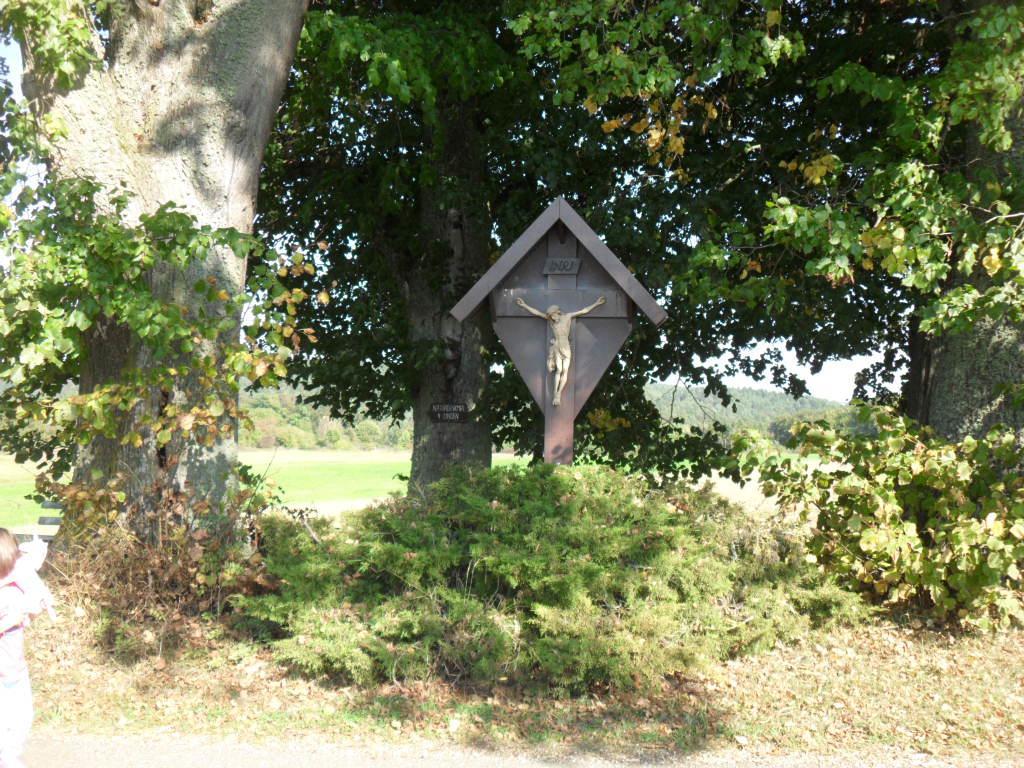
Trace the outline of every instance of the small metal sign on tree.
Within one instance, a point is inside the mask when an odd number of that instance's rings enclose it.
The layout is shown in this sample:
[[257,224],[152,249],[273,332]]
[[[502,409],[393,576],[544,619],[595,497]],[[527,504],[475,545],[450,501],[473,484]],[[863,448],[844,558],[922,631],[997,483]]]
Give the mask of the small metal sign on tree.
[[545,462],[561,464],[572,463],[574,420],[631,331],[637,307],[657,326],[667,319],[666,312],[566,201],[560,197],[543,212],[451,310],[452,316],[461,323],[489,297],[494,329],[545,415]]

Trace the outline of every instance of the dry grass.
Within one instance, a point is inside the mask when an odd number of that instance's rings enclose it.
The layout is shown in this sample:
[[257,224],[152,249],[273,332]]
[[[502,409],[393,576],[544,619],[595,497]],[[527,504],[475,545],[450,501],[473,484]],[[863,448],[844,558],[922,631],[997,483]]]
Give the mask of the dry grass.
[[500,688],[483,693],[460,692],[447,685],[387,686],[370,691],[315,683],[288,675],[255,646],[226,636],[218,624],[195,622],[188,627],[189,642],[172,658],[156,656],[158,639],[154,637],[151,657],[125,665],[97,647],[97,611],[85,601],[66,606],[60,626],[43,619],[32,628],[29,646],[41,726],[104,733],[161,728],[190,733],[231,733],[247,738],[316,733],[323,736],[351,739],[406,738],[414,733],[429,739],[491,744],[530,743],[617,751],[641,748],[686,750],[739,744],[767,751],[849,752],[884,747],[956,756],[976,752],[1005,756],[1024,754],[1024,637],[1019,633],[980,637],[964,637],[887,625],[821,634],[800,645],[712,667],[689,679],[674,681],[655,695],[626,697],[596,696],[575,700],[533,696],[522,691]]
[[831,632],[806,643],[758,657],[727,663],[709,673],[706,688],[730,714],[728,727],[733,733],[781,748],[852,751],[883,745],[939,753],[981,752],[1024,755],[1024,632],[1010,632],[998,635],[960,636],[923,629],[901,628],[885,623],[877,626]]

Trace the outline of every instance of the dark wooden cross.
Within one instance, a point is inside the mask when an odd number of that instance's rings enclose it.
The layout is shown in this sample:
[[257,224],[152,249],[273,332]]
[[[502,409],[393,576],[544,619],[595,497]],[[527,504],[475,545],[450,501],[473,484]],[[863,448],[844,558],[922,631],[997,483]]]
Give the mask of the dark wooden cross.
[[[637,307],[658,326],[668,317],[664,310],[564,199],[559,198],[529,227],[450,312],[461,323],[489,297],[494,329],[545,416],[545,462],[561,464],[572,463],[574,421],[631,331]],[[583,312],[569,322],[568,353],[565,339],[560,339],[554,307],[562,314],[561,323],[565,328],[565,315]],[[557,391],[559,366],[568,366],[563,390]]]

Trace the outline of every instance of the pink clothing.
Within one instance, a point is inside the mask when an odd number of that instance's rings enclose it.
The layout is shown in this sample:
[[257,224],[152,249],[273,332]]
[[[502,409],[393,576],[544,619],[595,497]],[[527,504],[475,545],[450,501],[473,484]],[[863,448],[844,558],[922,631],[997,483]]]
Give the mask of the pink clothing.
[[12,571],[0,581],[0,768],[21,768],[23,764],[20,758],[31,728],[33,713],[32,695],[28,669],[25,657],[25,628],[31,617],[46,610],[53,616],[53,596],[36,572],[45,557],[45,545],[32,543],[25,546],[26,552],[16,562]]
[[[22,596],[17,604],[21,606],[21,611],[31,617],[46,611],[52,612],[53,599],[52,595],[27,558],[23,556],[18,559],[14,568],[7,578],[0,580],[0,590],[14,584],[21,592]],[[4,624],[0,621],[0,630],[4,629]]]
[[26,610],[25,593],[17,584],[6,580],[0,583],[0,686],[18,681],[29,676],[24,653],[24,625]]
[[20,757],[29,733],[33,716],[31,687],[24,651],[24,622],[26,618],[25,592],[15,583],[8,580],[0,581],[0,768],[22,768]]

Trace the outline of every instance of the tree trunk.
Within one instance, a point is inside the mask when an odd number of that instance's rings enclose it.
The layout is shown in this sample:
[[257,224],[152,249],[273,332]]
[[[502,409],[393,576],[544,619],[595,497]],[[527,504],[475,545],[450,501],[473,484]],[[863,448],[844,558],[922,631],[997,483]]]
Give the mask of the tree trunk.
[[[122,0],[115,4],[107,43],[98,34],[92,44],[105,58],[72,91],[57,90],[33,70],[33,40],[23,42],[26,69],[23,89],[37,113],[52,113],[67,126],[67,137],[54,148],[55,171],[61,175],[91,177],[110,193],[124,190],[130,196],[126,223],[135,224],[141,216],[171,202],[196,218],[199,224],[251,233],[262,157],[295,51],[308,0]],[[144,510],[164,491],[186,492],[217,507],[225,500],[237,448],[234,438],[221,438],[212,449],[184,441],[159,449],[154,436],[145,432],[142,447],[122,446],[119,439],[94,441],[80,456],[78,477],[90,477],[96,472],[124,477],[129,509]],[[80,382],[83,394],[116,380],[126,369],[147,369],[148,350],[113,320],[91,330]],[[190,302],[196,279],[211,279],[234,296],[244,289],[246,264],[226,248],[205,255],[187,274],[159,268],[149,274],[150,287],[160,299]],[[170,400],[188,405],[204,397],[188,380],[181,380],[175,392],[155,392],[117,427],[123,435]],[[217,354],[212,343],[200,354]]]
[[928,383],[922,409],[914,416],[948,439],[958,441],[967,436],[980,437],[997,424],[1006,425],[1024,436],[1024,410],[1013,405],[1012,397],[1004,392],[1007,386],[1024,382],[1024,329],[1004,319],[992,320],[986,319],[976,323],[970,330],[933,339],[927,346],[930,359]]
[[[480,312],[460,325],[447,312],[489,265],[490,222],[483,193],[487,162],[472,106],[463,103],[445,110],[444,130],[428,132],[428,152],[433,152],[436,171],[432,179],[424,182],[421,199],[421,227],[425,252],[418,256],[419,267],[411,273],[407,291],[411,341],[418,347],[432,350],[427,363],[422,367],[413,396],[414,435],[410,490],[420,490],[440,478],[453,463],[489,467],[491,462],[491,426],[476,410],[487,382],[488,363],[485,352],[491,345],[492,330],[485,312]],[[469,412],[465,422],[436,422],[431,411],[435,404],[464,404]]]
[[[916,332],[912,335],[910,375],[906,392],[909,415],[930,426],[947,439],[958,441],[967,436],[980,437],[999,423],[1013,429],[1024,439],[1024,409],[1014,405],[1012,396],[1005,391],[1008,386],[1024,383],[1024,328],[1005,317],[979,320],[967,331],[925,339]],[[977,180],[982,170],[992,171],[1002,184],[1011,174],[1021,179],[1024,174],[1024,117],[1019,113],[1007,124],[1014,140],[1010,152],[998,153],[983,145],[975,131],[965,143],[964,169],[968,176]],[[991,281],[980,267],[970,281],[982,292]],[[977,0],[971,4],[975,10],[993,4],[992,0]],[[996,5],[1009,5],[1008,0],[994,0]]]
[[903,408],[907,415],[923,424],[928,421],[929,406],[928,399],[931,385],[933,341],[929,336],[919,330],[919,318],[913,317],[910,322],[908,346],[909,358],[909,368],[903,389]]

